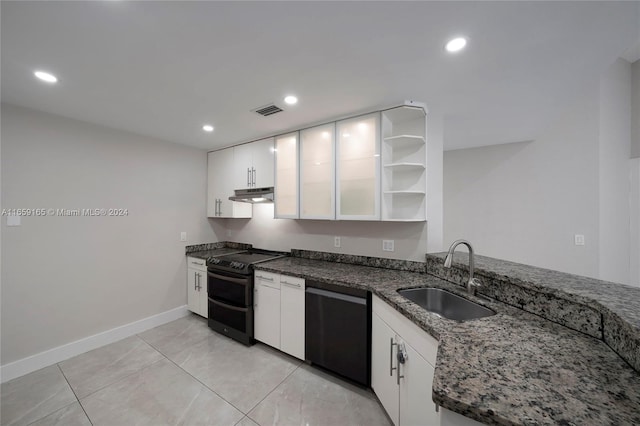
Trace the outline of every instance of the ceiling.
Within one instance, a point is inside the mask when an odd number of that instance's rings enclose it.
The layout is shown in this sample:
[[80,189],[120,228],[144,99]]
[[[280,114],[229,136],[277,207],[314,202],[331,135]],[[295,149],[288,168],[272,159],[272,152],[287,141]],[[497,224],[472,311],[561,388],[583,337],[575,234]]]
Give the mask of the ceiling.
[[[2,101],[209,150],[410,99],[427,103],[431,114],[443,118],[445,150],[535,139],[581,93],[596,86],[598,78],[613,61],[640,42],[640,2],[266,2],[183,2],[101,1],[71,2],[1,1],[1,67]],[[469,38],[467,49],[453,56],[444,52],[445,41],[458,34]],[[47,85],[32,77],[35,69],[46,69],[59,77],[57,85]],[[285,111],[265,118],[250,110],[274,102]],[[297,94],[300,103],[287,107],[282,100],[286,94]],[[213,134],[201,131],[205,122],[216,126]]]

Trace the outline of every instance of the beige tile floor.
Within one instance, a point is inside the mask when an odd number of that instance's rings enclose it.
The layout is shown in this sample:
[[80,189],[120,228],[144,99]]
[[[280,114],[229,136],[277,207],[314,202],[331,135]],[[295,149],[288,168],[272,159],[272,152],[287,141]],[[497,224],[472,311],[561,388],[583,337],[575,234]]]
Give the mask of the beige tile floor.
[[1,390],[0,425],[72,426],[77,425],[113,426],[128,425],[235,425],[239,426],[294,425],[325,425],[330,426],[353,425],[390,425],[389,421],[374,395],[262,344],[247,347],[209,330],[205,320],[194,314],[70,359],[2,384]]

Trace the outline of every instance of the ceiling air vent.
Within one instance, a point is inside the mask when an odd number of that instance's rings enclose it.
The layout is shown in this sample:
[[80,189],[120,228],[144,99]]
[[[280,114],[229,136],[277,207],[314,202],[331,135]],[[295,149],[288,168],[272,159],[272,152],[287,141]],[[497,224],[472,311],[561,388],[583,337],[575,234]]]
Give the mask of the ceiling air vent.
[[265,106],[252,110],[252,111],[257,113],[263,116],[267,116],[275,114],[283,111],[283,110],[274,104],[270,104]]

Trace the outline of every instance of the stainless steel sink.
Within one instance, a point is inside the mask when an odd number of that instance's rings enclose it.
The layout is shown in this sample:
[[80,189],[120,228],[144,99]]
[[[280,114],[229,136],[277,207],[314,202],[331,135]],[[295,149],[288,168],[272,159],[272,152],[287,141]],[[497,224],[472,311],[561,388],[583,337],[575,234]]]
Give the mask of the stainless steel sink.
[[483,306],[442,289],[434,288],[418,288],[416,289],[410,289],[398,290],[399,294],[417,304],[426,310],[448,319],[459,321],[463,321],[486,317],[495,315],[495,312]]

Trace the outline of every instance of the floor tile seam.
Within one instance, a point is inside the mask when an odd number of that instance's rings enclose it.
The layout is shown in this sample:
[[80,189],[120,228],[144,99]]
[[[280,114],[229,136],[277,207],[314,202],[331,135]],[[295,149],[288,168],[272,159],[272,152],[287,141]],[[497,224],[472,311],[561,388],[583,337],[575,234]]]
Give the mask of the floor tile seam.
[[78,401],[82,406],[82,400],[84,400],[98,392],[102,391],[106,388],[111,386],[134,375],[139,373],[144,370],[166,359],[163,354],[163,358],[150,363],[112,382],[101,387],[78,399]]
[[68,408],[77,402],[80,406],[84,412],[84,415],[87,416],[87,421],[88,419],[92,426],[93,426],[93,423],[91,423],[91,420],[84,409],[80,403],[80,401],[73,401],[61,407],[56,410],[54,410],[48,414],[35,420],[28,424],[26,426],[30,426],[40,421],[46,417],[50,416],[66,408]]
[[259,405],[270,395],[279,387],[296,371],[304,364],[304,362],[300,362],[293,370],[270,391],[259,401],[252,407],[248,410],[246,416],[250,418],[253,421],[258,424],[256,420],[249,416],[249,413],[252,411]]
[[[147,345],[161,356],[162,358],[147,363],[140,366],[135,370],[124,376],[122,378],[128,377],[153,364],[161,360],[167,357],[159,351],[154,347],[147,342],[142,339],[140,339],[143,343]],[[66,362],[74,358],[70,358],[57,364],[60,370],[68,384],[70,388],[76,397],[79,402],[81,399],[71,385],[69,381],[64,372],[64,370],[61,364]],[[106,384],[97,389],[92,391],[86,395],[83,395],[82,398],[83,399],[92,394],[103,389],[108,386],[120,380],[120,379],[110,382]],[[106,345],[100,348],[104,348]]]
[[209,390],[225,402],[234,408],[239,412],[243,414],[242,418],[238,421],[241,421],[246,415],[249,415],[242,410],[226,399],[221,395],[202,381],[183,368],[173,360],[167,357],[169,361],[181,370],[199,383],[207,389]]
[[52,411],[36,419],[28,424],[31,425],[43,419],[48,416],[61,410],[66,408],[75,403],[81,403],[69,382],[69,381],[60,367],[60,363],[56,363],[56,366],[62,375],[62,377],[69,387],[69,389],[73,395],[76,400],[64,405],[63,406]]
[[[28,424],[31,424],[40,420],[47,416],[56,412],[60,409],[66,407],[74,402],[78,402],[77,396],[76,396],[66,378],[62,372],[58,364],[55,364],[65,380],[66,383],[69,388],[74,396],[76,400],[64,405],[64,406],[57,408],[52,411],[40,416]],[[37,404],[16,420],[22,419],[40,405],[46,401],[54,397],[56,394],[54,394],[47,398],[43,401]]]
[[[84,407],[80,401],[80,399],[71,385],[62,368],[60,364],[61,363],[56,364],[63,377],[67,383],[67,384],[74,395],[76,399],[76,401],[80,406],[88,420],[91,425],[93,425],[93,423],[89,417],[89,416]],[[64,407],[66,407],[74,403],[71,403]]]
[[[142,340],[147,344],[160,353],[169,360],[169,355],[166,354],[143,337],[139,334],[135,335],[140,338]],[[211,336],[206,336],[196,341],[188,343],[191,345],[195,345],[209,338]],[[181,351],[185,348],[183,348],[179,351]]]

